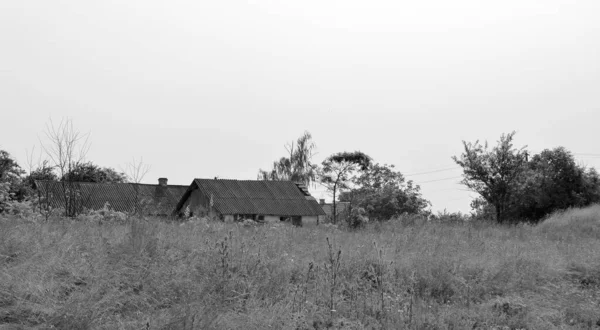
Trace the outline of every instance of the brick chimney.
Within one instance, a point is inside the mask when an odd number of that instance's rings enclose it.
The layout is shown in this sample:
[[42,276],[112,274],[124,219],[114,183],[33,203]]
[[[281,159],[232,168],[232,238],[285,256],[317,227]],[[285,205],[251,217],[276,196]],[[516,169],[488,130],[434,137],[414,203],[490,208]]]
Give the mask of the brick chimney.
[[166,178],[160,178],[159,177],[158,182],[159,183],[155,190],[155,198],[161,198],[165,196],[166,194],[168,179]]
[[320,205],[324,205],[325,203],[325,199],[321,199],[319,200],[320,204]]
[[160,186],[166,187],[168,182],[168,179],[166,178],[159,178],[158,181]]

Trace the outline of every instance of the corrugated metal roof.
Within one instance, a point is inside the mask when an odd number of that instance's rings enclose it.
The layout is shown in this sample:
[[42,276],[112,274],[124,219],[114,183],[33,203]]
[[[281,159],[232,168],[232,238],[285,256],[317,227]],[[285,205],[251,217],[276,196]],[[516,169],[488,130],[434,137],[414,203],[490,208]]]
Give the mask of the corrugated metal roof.
[[79,205],[82,209],[94,210],[103,208],[105,203],[109,203],[112,208],[116,211],[125,212],[134,212],[136,203],[143,202],[155,207],[153,213],[170,214],[183,194],[187,191],[188,186],[169,185],[164,189],[157,189],[160,185],[125,183],[101,183],[75,182],[70,184],[54,181],[36,181],[36,186],[40,197],[48,196],[48,201],[52,207],[59,208],[65,206],[64,191],[68,191],[70,187],[73,189]]
[[[324,215],[323,210],[316,201],[295,183],[291,181],[265,181],[251,180],[195,179],[193,183],[209,200],[212,195],[213,206],[218,213],[225,214],[251,214],[293,216],[301,216]],[[184,205],[181,200],[178,207]]]

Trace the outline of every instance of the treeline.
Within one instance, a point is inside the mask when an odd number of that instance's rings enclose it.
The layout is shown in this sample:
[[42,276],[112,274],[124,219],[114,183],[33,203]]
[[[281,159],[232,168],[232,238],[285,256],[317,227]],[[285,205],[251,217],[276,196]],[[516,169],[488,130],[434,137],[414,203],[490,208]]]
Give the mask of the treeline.
[[471,203],[474,218],[493,218],[500,222],[537,222],[553,212],[573,207],[581,207],[600,202],[600,176],[594,168],[587,168],[577,163],[572,153],[563,147],[544,150],[538,154],[531,155],[526,147],[518,149],[513,146],[514,132],[502,135],[496,146],[489,148],[487,143],[482,144],[478,141],[471,143],[463,141],[464,152],[453,160],[463,168],[463,184],[480,196]]
[[[600,202],[600,176],[594,168],[587,168],[577,163],[572,153],[563,147],[544,150],[538,154],[532,154],[525,148],[518,149],[513,146],[514,132],[502,135],[496,146],[489,148],[487,143],[463,141],[464,153],[452,158],[463,170],[462,184],[480,196],[471,202],[472,211],[469,216],[458,214],[458,219],[494,219],[499,222],[538,222],[552,212],[573,207],[581,207]],[[341,218],[352,227],[358,227],[369,221],[382,221],[392,219],[404,214],[417,214],[432,217],[430,209],[431,203],[423,197],[419,186],[408,180],[392,165],[378,163],[361,151],[345,151],[332,154],[319,164],[313,162],[316,146],[310,133],[305,132],[300,138],[285,145],[286,155],[275,161],[269,170],[259,170],[258,179],[267,180],[289,180],[303,183],[308,187],[321,185],[333,194],[332,222],[337,223]],[[128,163],[126,171],[118,171],[109,167],[103,167],[85,159],[89,146],[86,135],[74,129],[70,121],[66,120],[55,126],[51,121],[46,128],[46,144],[41,144],[47,160],[38,160],[36,166],[29,158],[27,171],[6,151],[0,149],[0,212],[4,212],[12,202],[22,202],[33,196],[35,181],[88,182],[140,182],[150,167],[141,161]],[[65,215],[69,216],[68,193],[73,189],[65,189]],[[339,202],[344,202],[344,211],[340,213]]]
[[[431,205],[429,201],[423,198],[419,186],[410,181],[406,181],[405,177],[391,165],[377,163],[368,155],[360,151],[346,152],[338,152],[327,157],[321,164],[317,164],[312,161],[316,147],[309,132],[305,132],[297,141],[286,144],[285,148],[288,154],[274,162],[271,170],[259,170],[258,179],[269,180],[291,180],[304,183],[308,186],[322,185],[333,194],[332,216],[331,220],[334,224],[338,222],[340,217],[352,227],[359,227],[369,221],[376,220],[388,220],[403,214],[428,214],[427,208]],[[346,202],[349,206],[342,212],[338,212],[338,202]]]
[[594,168],[587,168],[577,163],[572,153],[563,147],[548,149],[533,155],[525,148],[518,149],[513,146],[514,132],[502,135],[496,146],[489,148],[487,143],[463,141],[464,152],[452,159],[463,168],[463,185],[480,196],[471,202],[472,211],[470,215],[444,213],[436,216],[430,210],[431,203],[422,196],[419,186],[408,180],[392,165],[375,163],[367,154],[360,151],[336,153],[328,157],[320,164],[311,162],[316,148],[310,133],[305,132],[297,141],[285,145],[288,155],[275,161],[271,170],[259,170],[258,178],[266,180],[292,180],[311,185],[323,185],[333,194],[333,215],[331,221],[336,224],[340,215],[337,211],[338,202],[345,202],[349,206],[341,216],[351,227],[357,227],[369,221],[380,221],[389,220],[404,214],[417,214],[437,218],[442,217],[465,220],[480,219],[494,219],[499,222],[537,222],[555,211],[576,207],[581,207],[600,202],[600,176]]

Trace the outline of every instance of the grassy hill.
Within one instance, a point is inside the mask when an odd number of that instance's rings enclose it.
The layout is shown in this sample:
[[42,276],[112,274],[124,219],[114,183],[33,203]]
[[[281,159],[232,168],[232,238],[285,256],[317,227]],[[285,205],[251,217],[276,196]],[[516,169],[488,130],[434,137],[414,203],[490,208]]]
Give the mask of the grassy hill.
[[129,221],[124,224],[101,224],[56,220],[41,224],[22,219],[0,218],[0,329],[265,329],[600,329],[600,205],[556,214],[538,226],[499,226],[493,223],[429,223],[417,218],[405,218],[381,224],[373,224],[361,231],[340,230],[332,227],[298,228],[285,225],[242,226],[202,221],[183,224],[164,223],[155,219]]

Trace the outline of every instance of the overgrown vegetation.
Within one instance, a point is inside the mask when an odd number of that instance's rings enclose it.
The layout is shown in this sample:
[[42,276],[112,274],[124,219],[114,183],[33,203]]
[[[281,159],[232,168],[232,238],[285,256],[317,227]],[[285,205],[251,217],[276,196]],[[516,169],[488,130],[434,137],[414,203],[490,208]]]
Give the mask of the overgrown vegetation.
[[488,219],[491,214],[495,214],[495,219],[501,223],[506,221],[517,222],[523,221],[537,222],[553,212],[573,207],[581,207],[600,202],[600,176],[594,168],[588,169],[576,163],[572,153],[562,147],[547,149],[529,159],[529,153],[525,147],[518,149],[513,146],[514,132],[502,135],[496,146],[488,150],[488,143],[481,144],[477,141],[473,143],[463,142],[464,152],[458,157],[453,157],[454,161],[463,168],[463,183],[466,187],[479,194],[479,198],[475,199],[471,205],[474,212],[474,218]]
[[46,222],[27,221],[13,217],[0,217],[0,323],[28,328],[89,329],[455,329],[592,329],[600,327],[600,205],[581,209],[573,209],[555,214],[540,225],[503,226],[491,221],[429,221],[419,216],[402,216],[393,221],[370,223],[360,231],[348,231],[329,226],[299,228],[285,225],[244,226],[197,219],[183,224],[130,218],[116,221],[97,221],[104,216],[118,218],[113,212],[99,212],[79,221],[55,217]]
[[304,183],[307,187],[317,180],[317,165],[311,162],[315,152],[316,146],[312,139],[312,135],[308,132],[304,132],[304,134],[298,138],[296,142],[292,142],[285,145],[285,148],[289,156],[283,157],[273,163],[273,168],[270,170],[265,170],[259,169],[258,176],[258,180],[272,180],[279,181],[284,180]]
[[353,179],[353,188],[340,194],[340,201],[345,201],[350,203],[351,208],[359,207],[365,210],[365,214],[373,221],[382,221],[389,220],[404,214],[426,214],[426,208],[430,206],[430,202],[423,198],[420,192],[420,187],[411,181],[406,181],[401,172],[395,170],[394,165],[380,164],[370,164]]

